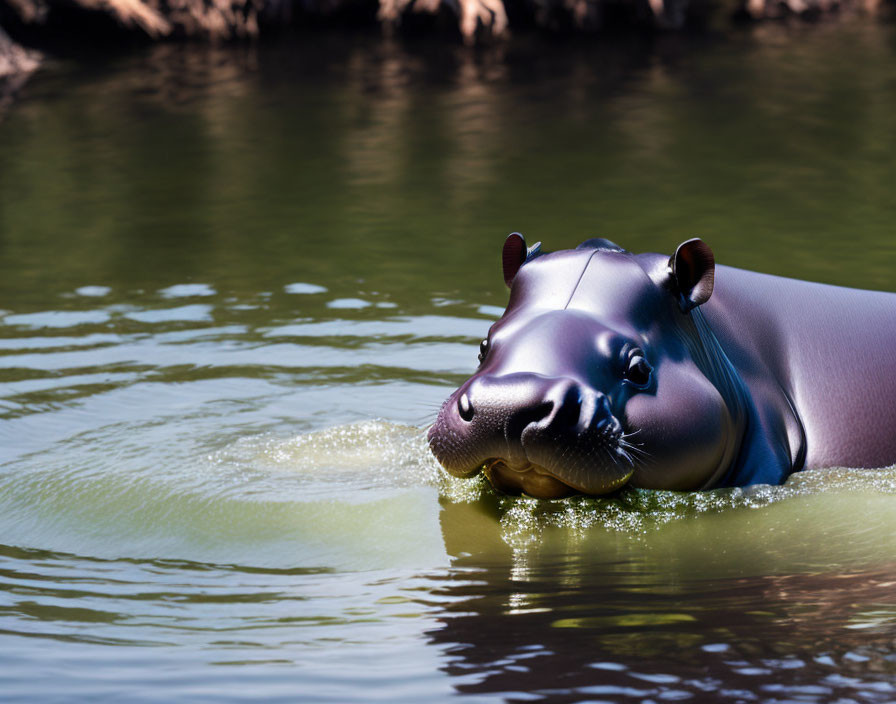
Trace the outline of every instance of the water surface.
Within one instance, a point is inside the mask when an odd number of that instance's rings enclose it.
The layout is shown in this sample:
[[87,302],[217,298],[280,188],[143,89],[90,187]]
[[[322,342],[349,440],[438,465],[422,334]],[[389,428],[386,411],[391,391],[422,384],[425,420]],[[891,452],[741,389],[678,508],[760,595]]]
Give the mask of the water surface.
[[672,251],[680,240],[701,234],[722,263],[838,284],[895,291],[896,35],[891,26],[848,22],[793,30],[772,27],[729,35],[548,43],[529,37],[478,53],[444,44],[397,44],[370,37],[307,37],[277,45],[239,48],[159,47],[98,62],[56,61],[36,75],[0,126],[0,660],[0,691],[11,700],[238,700],[254,698],[326,701],[892,701],[896,696],[896,471],[838,470],[797,475],[786,486],[700,493],[626,492],[617,498],[548,502],[497,496],[479,481],[448,480],[427,453],[424,433],[443,398],[474,369],[479,341],[507,302],[498,259],[503,236],[514,229],[554,250],[603,235],[635,251]]

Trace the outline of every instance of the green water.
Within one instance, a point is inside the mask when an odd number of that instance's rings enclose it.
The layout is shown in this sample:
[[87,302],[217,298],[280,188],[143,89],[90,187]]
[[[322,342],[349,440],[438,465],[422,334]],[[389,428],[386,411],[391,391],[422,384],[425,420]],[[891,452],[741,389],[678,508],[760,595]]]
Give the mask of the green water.
[[838,284],[896,291],[896,27],[846,21],[796,28],[770,26],[723,36],[548,42],[530,36],[477,52],[440,43],[398,44],[371,37],[303,36],[267,47],[158,47],[109,59],[50,62],[0,120],[0,700],[97,700],[522,701],[892,701],[896,696],[896,471],[841,470],[795,476],[787,486],[690,494],[628,492],[614,499],[549,502],[498,497],[479,481],[448,480],[426,451],[425,430],[443,399],[474,370],[478,342],[507,301],[498,256],[504,235],[515,229],[555,250],[600,234],[636,251],[668,251],[695,234],[710,242],[720,263]]

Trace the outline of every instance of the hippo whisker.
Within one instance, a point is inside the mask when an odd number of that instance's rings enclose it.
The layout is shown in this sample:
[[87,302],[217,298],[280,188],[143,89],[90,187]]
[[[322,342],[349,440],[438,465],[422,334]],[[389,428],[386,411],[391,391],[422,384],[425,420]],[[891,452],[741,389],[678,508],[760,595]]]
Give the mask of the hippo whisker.
[[600,449],[606,454],[610,461],[614,466],[618,466],[620,464],[619,457],[621,455],[627,459],[631,464],[631,458],[622,450],[618,448],[614,452],[609,445],[601,444]]
[[630,438],[638,434],[640,430],[631,433],[623,434],[618,441],[619,445],[626,448],[626,449],[641,453],[646,456],[650,454],[643,449],[643,444],[638,442],[631,442]]
[[[633,469],[635,464],[633,459],[626,450],[622,449],[623,448],[618,448],[616,454],[618,456],[620,456],[626,460]],[[617,460],[617,464],[621,464],[618,462]]]
[[653,464],[654,460],[649,453],[639,447],[620,441],[620,447],[619,452],[630,458],[637,459],[642,464]]
[[622,436],[619,441],[620,446],[644,465],[651,465],[655,464],[655,459],[651,453],[643,447],[642,443],[633,443],[628,440],[631,434]]
[[654,460],[648,453],[638,448],[628,446],[620,448],[620,450],[644,463],[652,463]]

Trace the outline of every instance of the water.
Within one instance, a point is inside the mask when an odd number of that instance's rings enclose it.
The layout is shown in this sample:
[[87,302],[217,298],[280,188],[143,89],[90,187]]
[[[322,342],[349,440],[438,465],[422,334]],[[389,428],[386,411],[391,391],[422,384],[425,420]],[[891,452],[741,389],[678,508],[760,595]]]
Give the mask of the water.
[[507,301],[498,258],[503,235],[516,228],[554,250],[600,234],[636,251],[670,251],[687,236],[703,235],[722,263],[832,283],[895,290],[896,36],[893,26],[848,22],[800,28],[770,27],[736,34],[559,44],[526,37],[477,53],[439,43],[396,44],[369,37],[302,37],[291,43],[244,48],[158,47],[109,59],[53,62],[33,79],[0,128],[0,699],[31,701],[100,700],[521,701],[891,701],[896,698],[896,470],[818,472],[795,476],[787,486],[690,494],[628,492],[617,498],[546,502],[498,497],[479,481],[450,480],[433,464],[423,437],[439,403],[474,368],[478,342]]

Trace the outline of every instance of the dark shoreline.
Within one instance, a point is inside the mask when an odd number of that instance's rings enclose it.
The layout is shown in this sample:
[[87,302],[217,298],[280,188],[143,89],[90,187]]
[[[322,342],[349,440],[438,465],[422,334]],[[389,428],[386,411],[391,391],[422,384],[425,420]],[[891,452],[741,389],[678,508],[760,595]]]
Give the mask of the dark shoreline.
[[157,43],[199,42],[213,45],[260,41],[303,42],[310,32],[360,34],[366,37],[383,35],[413,42],[439,40],[446,43],[501,50],[511,37],[540,36],[547,47],[556,41],[612,43],[623,36],[650,42],[651,37],[724,34],[738,27],[762,24],[804,26],[849,18],[859,21],[891,21],[896,9],[896,0],[410,0],[236,0],[226,5],[215,5],[208,0],[189,0],[175,7],[163,0],[0,0],[0,111],[10,104],[46,56],[64,58],[103,57]]

